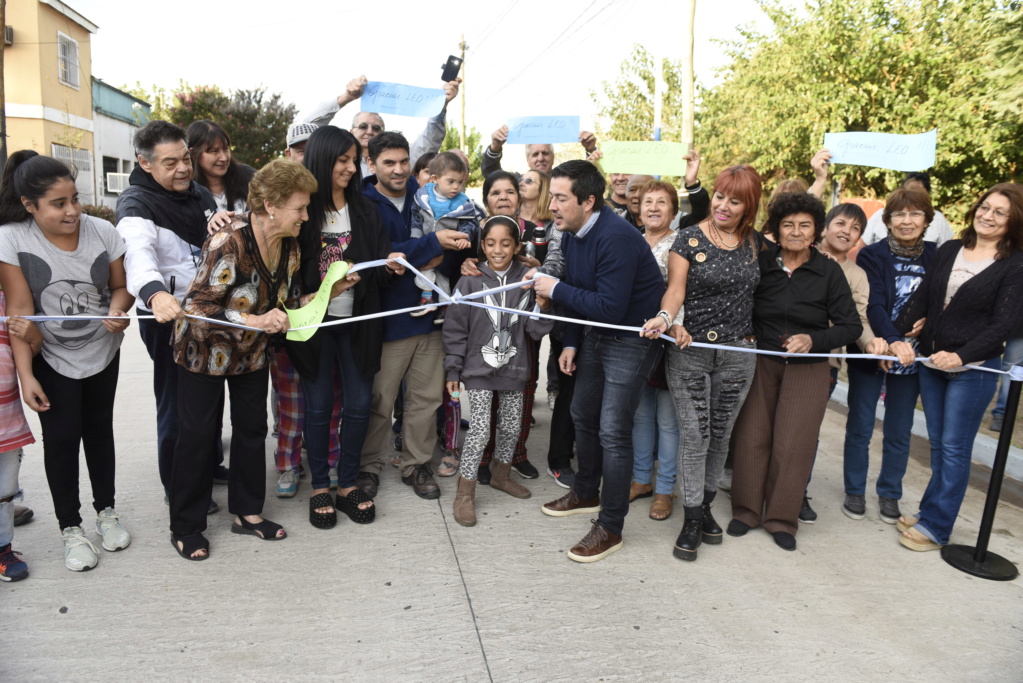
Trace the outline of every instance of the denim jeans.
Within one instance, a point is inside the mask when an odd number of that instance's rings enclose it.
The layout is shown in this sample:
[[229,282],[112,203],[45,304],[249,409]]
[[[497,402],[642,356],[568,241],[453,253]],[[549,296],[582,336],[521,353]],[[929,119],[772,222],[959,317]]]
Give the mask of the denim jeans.
[[[953,374],[921,366],[920,373],[920,390],[931,448],[931,462],[932,476],[921,500],[918,523],[914,528],[939,545],[947,545],[969,482],[973,444],[985,412],[996,390],[997,375],[973,369]],[[997,369],[1002,366],[998,357],[987,361],[983,366]]]
[[13,523],[15,508],[15,501],[21,498],[21,490],[19,484],[19,471],[23,452],[22,448],[0,453],[0,547],[8,545],[12,542],[14,531]]
[[844,446],[844,485],[846,495],[865,495],[869,461],[869,447],[875,424],[876,407],[883,385],[887,379],[881,463],[876,486],[877,496],[899,500],[902,496],[902,482],[908,463],[912,427],[920,384],[918,374],[897,375],[880,372],[866,372],[856,367],[848,366],[848,414]]
[[632,333],[608,335],[589,330],[585,333],[576,357],[576,383],[571,412],[575,428],[579,468],[574,487],[576,494],[585,501],[600,493],[602,507],[597,520],[605,530],[613,534],[621,534],[629,503],[628,499],[634,462],[632,439],[633,422],[641,391],[659,359],[661,346]]
[[653,479],[655,441],[658,463],[655,493],[669,495],[673,493],[676,481],[678,464],[679,432],[674,404],[669,390],[656,388],[647,384],[641,388],[640,402],[635,414],[632,434],[634,455],[633,480],[641,484],[650,484]]
[[[340,432],[341,451],[337,466],[339,488],[353,487],[359,471],[361,454],[368,427],[374,377],[364,378],[355,360],[352,344],[352,332],[346,324],[322,328],[319,332],[321,347],[319,369],[315,381],[302,377],[301,382],[306,401],[305,438],[313,489],[327,489],[330,483],[328,457],[330,419],[334,403],[334,366],[340,370],[342,410]],[[329,316],[324,320],[336,319]]]
[[[173,459],[178,431],[177,387],[178,369],[173,357],[173,323],[160,323],[150,319],[139,319],[139,333],[153,363],[153,387],[156,400],[157,442],[157,456],[160,479],[165,492],[169,494],[173,465]],[[218,424],[216,432],[216,455],[212,470],[223,463],[222,426],[222,416],[224,409],[223,390],[221,390]],[[137,315],[151,315],[149,311],[137,307]]]
[[[1002,369],[1007,371],[1014,365],[1023,363],[1023,336],[1008,340],[1002,359]],[[992,410],[992,416],[1000,416],[1004,415],[1006,403],[1008,396],[1010,381],[1007,376],[1002,376],[996,405]]]
[[[677,411],[682,441],[679,454],[683,502],[686,507],[696,507],[702,504],[707,493],[716,491],[723,469],[733,428],[751,385],[756,367],[756,355],[728,350],[690,347],[682,350],[672,346],[668,351],[667,376]],[[750,349],[756,345],[740,338],[728,345]]]

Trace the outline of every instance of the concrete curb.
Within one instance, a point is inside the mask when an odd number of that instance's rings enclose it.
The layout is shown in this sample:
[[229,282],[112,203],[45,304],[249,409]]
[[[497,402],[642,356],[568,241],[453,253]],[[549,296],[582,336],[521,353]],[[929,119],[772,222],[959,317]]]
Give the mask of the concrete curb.
[[[974,443],[973,456],[973,462],[989,467],[993,466],[997,445],[997,439],[978,433]],[[1012,446],[1010,449],[1006,465],[1006,476],[1019,481],[1023,481],[1023,449]],[[916,410],[911,434],[927,439],[926,421],[922,410]],[[847,400],[848,384],[840,381],[837,385],[831,399],[844,406],[848,407]],[[885,413],[883,402],[879,402],[876,412],[876,419],[883,421]]]

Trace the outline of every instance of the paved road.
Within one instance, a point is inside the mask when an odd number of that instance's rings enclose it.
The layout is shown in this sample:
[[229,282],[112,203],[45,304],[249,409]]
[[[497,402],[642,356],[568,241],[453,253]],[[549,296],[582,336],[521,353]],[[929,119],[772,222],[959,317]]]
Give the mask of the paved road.
[[[133,328],[124,346],[117,410],[118,506],[135,538],[128,550],[102,554],[97,569],[83,574],[67,572],[42,468],[40,444],[29,448],[21,479],[37,519],[17,531],[15,545],[30,563],[32,576],[21,583],[0,585],[0,611],[7,624],[0,649],[0,681],[101,680],[620,681],[650,680],[797,681],[1020,681],[1023,675],[1023,582],[983,582],[948,567],[936,553],[915,554],[897,545],[896,530],[876,518],[876,501],[868,497],[870,517],[857,522],[842,516],[841,444],[845,418],[829,409],[811,490],[820,521],[800,529],[797,552],[783,552],[762,530],[701,550],[697,563],[678,562],[670,553],[681,523],[680,514],[662,523],[647,518],[648,499],[636,502],[626,524],[624,550],[599,563],[579,566],[564,555],[589,527],[587,517],[547,518],[538,507],[562,492],[547,475],[528,483],[534,497],[524,502],[481,486],[478,525],[468,530],[452,522],[453,479],[442,480],[441,501],[418,500],[390,467],[383,477],[377,522],[364,528],[343,520],[331,531],[314,530],[306,521],[309,488],[305,482],[294,500],[267,499],[266,515],[288,526],[289,540],[276,544],[230,533],[227,511],[211,516],[211,560],[188,564],[172,550],[155,460],[155,425],[149,362]],[[999,509],[991,548],[1018,563],[1023,559],[1023,511],[1005,503]],[[984,495],[971,487],[953,540],[974,542]],[[543,462],[550,414],[541,399],[530,445],[535,464]],[[927,471],[914,460],[905,479],[907,512],[926,486]],[[719,521],[728,521],[728,498],[714,503]],[[272,490],[272,444],[268,440],[268,490]],[[214,496],[225,505],[226,489],[218,486]]]

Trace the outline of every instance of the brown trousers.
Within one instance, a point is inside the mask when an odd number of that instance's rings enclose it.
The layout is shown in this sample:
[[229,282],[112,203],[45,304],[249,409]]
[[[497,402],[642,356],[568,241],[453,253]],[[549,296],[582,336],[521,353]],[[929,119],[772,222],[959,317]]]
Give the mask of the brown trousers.
[[758,356],[755,373],[750,390],[736,423],[732,442],[735,447],[731,498],[733,517],[755,528],[761,524],[770,533],[781,531],[795,535],[798,530],[798,516],[815,455],[820,428],[827,405],[830,379],[828,363],[790,364],[764,356]]

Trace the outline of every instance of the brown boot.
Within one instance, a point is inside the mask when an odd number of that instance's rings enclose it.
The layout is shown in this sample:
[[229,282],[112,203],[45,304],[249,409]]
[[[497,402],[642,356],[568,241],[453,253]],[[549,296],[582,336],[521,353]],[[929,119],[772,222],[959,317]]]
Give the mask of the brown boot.
[[455,521],[463,526],[474,526],[476,523],[476,516],[474,508],[474,500],[477,482],[474,480],[468,480],[459,475],[457,483],[457,488],[453,506],[453,513]]
[[495,461],[491,464],[492,472],[492,476],[490,484],[491,488],[503,491],[516,498],[525,499],[531,497],[531,492],[525,487],[510,479],[511,463],[503,463]]

